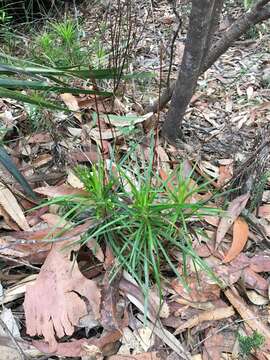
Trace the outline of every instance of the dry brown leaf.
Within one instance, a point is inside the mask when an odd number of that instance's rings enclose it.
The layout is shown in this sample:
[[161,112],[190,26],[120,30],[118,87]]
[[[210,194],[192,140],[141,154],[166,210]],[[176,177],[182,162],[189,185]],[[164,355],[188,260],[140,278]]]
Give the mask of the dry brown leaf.
[[[164,328],[160,322],[156,322],[157,314],[151,303],[148,303],[148,309],[147,316],[152,322],[146,323],[143,315],[138,314],[138,318],[142,323],[146,325],[166,344],[179,355],[183,357],[188,360],[191,360],[191,355],[184,347],[178,339],[170,332]],[[123,279],[121,280],[119,285],[121,290],[122,290],[130,301],[142,312],[144,312],[144,298],[142,292],[139,287],[135,285],[136,283],[129,274],[124,271],[123,275]]]
[[17,224],[12,220],[10,216],[0,204],[0,216],[4,217],[3,218],[3,223],[2,228],[5,228],[9,230],[11,229],[17,231],[19,230],[19,228]]
[[74,172],[70,170],[68,170],[68,175],[67,180],[66,180],[68,184],[74,188],[79,189],[84,189],[84,187],[85,187],[83,183],[79,178],[80,177],[76,176]]
[[75,150],[71,150],[68,155],[69,158],[71,163],[78,162],[83,162],[96,163],[99,161],[100,157],[99,153],[98,152],[93,150],[89,151]]
[[199,168],[203,174],[206,174],[212,178],[218,179],[219,171],[218,167],[212,164],[208,161],[205,161],[203,160],[199,162],[198,165]]
[[265,305],[269,303],[269,300],[267,296],[267,298],[258,293],[254,290],[249,290],[245,292],[249,300],[254,304],[258,306],[260,306]]
[[162,305],[161,302],[160,295],[158,290],[156,287],[152,287],[149,292],[149,301],[156,310],[156,312],[161,319],[168,318],[170,314],[170,309],[167,301],[163,299]]
[[120,114],[124,114],[128,111],[127,110],[123,103],[117,98],[113,97],[105,98],[101,96],[93,97],[95,96],[88,96],[83,98],[79,98],[78,101],[80,108],[86,108],[91,109],[101,114],[108,113]]
[[54,158],[52,156],[51,154],[42,154],[40,155],[32,161],[32,166],[35,166],[33,167],[38,168],[45,165]]
[[230,204],[225,214],[221,219],[218,226],[217,230],[216,239],[216,249],[217,249],[224,238],[226,234],[236,219],[238,218],[242,211],[245,207],[250,196],[250,195],[251,194],[247,193],[245,194],[240,196],[234,199]]
[[[101,355],[102,351],[107,345],[115,342],[119,340],[122,336],[121,331],[115,330],[117,331],[110,332],[105,335],[98,338],[87,339],[85,338],[69,342],[61,343],[56,343],[56,348],[52,355],[64,357],[71,357],[88,356],[97,360],[96,356]],[[48,344],[42,341],[33,340],[33,345],[38,349],[44,353],[51,353],[50,348]]]
[[187,321],[182,325],[176,329],[174,335],[176,335],[187,329],[191,328],[205,321],[214,321],[223,319],[228,318],[234,315],[235,313],[233,307],[220,307],[218,308],[200,313]]
[[[9,335],[6,336],[0,336],[0,352],[2,360],[22,360],[23,358],[28,359],[40,359],[41,355],[43,354],[28,342],[19,338],[14,339]],[[20,349],[20,351],[17,350]]]
[[39,132],[41,133],[37,133],[30,136],[27,141],[28,144],[35,144],[48,143],[52,141],[52,138],[50,133],[48,132]]
[[207,336],[205,341],[204,342],[203,355],[202,359],[205,360],[219,360],[223,357],[221,357],[222,349],[224,341],[224,335],[221,333],[214,334],[213,332],[213,335]]
[[259,272],[257,273],[264,272],[270,272],[270,256],[265,253],[265,255],[263,254],[264,253],[253,256],[252,258],[248,258],[250,266],[250,268],[255,272]]
[[266,295],[269,283],[269,281],[253,271],[250,267],[249,267],[242,269],[242,276],[241,274],[242,279],[244,282],[246,287],[257,291],[263,295]]
[[233,172],[233,164],[231,163],[227,165],[220,165],[219,170],[219,176],[217,181],[217,185],[219,189],[220,188],[232,178]]
[[223,260],[224,263],[227,263],[231,261],[237,257],[241,252],[244,248],[248,240],[249,228],[247,223],[243,218],[239,217],[235,220],[233,227],[233,238],[231,246],[227,254]]
[[220,287],[216,284],[203,283],[203,286],[199,283],[196,277],[189,277],[188,283],[189,289],[187,290],[182,283],[180,283],[178,279],[173,280],[171,283],[172,288],[174,289],[176,293],[186,300],[192,303],[201,303],[206,302],[210,300],[211,301],[219,299],[220,295]]
[[48,196],[53,198],[53,197],[69,195],[85,195],[89,194],[85,191],[81,189],[74,188],[68,185],[64,184],[63,185],[55,186],[51,186],[36,188],[34,191],[42,195]]
[[159,145],[156,148],[157,160],[159,165],[158,166],[159,168],[163,168],[168,173],[170,170],[170,159],[167,152],[166,151],[163,146]]
[[242,318],[248,325],[252,330],[257,331],[260,333],[269,341],[270,337],[270,331],[269,327],[262,322],[260,320],[258,317],[250,308],[239,295],[237,291],[233,286],[231,289],[228,289],[224,291],[224,293],[227,298],[234,308],[235,308]]
[[74,331],[74,326],[79,323],[79,319],[87,314],[87,307],[83,297],[87,300],[96,319],[99,319],[100,299],[100,291],[95,282],[84,277],[79,270],[77,262],[70,260],[70,255],[71,249],[67,250],[63,250],[63,244],[54,243],[50,252],[42,267],[34,285],[27,287],[25,296],[24,307],[25,312],[27,333],[31,336],[42,335],[49,346],[51,352],[56,351],[58,345],[55,337],[61,338],[66,335],[72,335]]
[[0,204],[18,226],[23,230],[29,230],[30,228],[27,222],[23,212],[16,199],[12,192],[0,182]]
[[69,110],[74,111],[75,111],[74,115],[81,123],[82,121],[82,117],[80,113],[79,114],[80,107],[78,103],[78,99],[73,95],[69,93],[65,93],[60,95],[61,98],[68,108]]
[[26,252],[22,249],[19,250],[16,246],[13,245],[16,240],[16,239],[11,236],[1,236],[0,241],[0,253],[3,255],[19,258],[20,258],[24,257],[28,255],[28,251],[26,255],[25,253]]
[[117,129],[110,129],[102,130],[101,136],[98,128],[88,128],[87,130],[87,125],[84,126],[84,127],[87,131],[87,133],[92,139],[98,143],[101,139],[102,136],[102,140],[108,140],[116,138],[121,135],[121,132]]
[[267,204],[260,206],[258,210],[258,216],[266,219],[269,221],[270,219],[270,204]]
[[31,242],[27,243],[27,242],[23,243],[16,241],[18,240],[14,237],[9,236],[5,236],[0,238],[0,253],[7,256],[15,257],[20,258],[24,258],[31,263],[38,264],[43,263],[50,249],[51,245],[48,243],[42,242],[44,243],[37,242],[35,243]]

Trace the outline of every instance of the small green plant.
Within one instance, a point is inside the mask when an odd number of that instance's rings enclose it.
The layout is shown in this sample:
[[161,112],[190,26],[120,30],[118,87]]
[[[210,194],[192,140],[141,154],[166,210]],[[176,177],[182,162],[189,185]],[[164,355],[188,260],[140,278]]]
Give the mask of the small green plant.
[[0,22],[1,26],[6,25],[8,25],[12,19],[12,16],[8,15],[8,14],[4,9],[0,9]]
[[80,45],[80,33],[77,25],[71,20],[68,19],[61,22],[54,22],[50,23],[45,31],[36,38],[34,49],[34,56],[36,60],[47,65],[48,63],[53,66],[62,66],[62,67],[83,65],[84,61],[87,65],[87,51]]
[[[208,206],[204,201],[191,202],[192,196],[206,190],[208,184],[204,183],[199,186],[191,186],[191,175],[183,178],[183,167],[179,168],[174,174],[177,180],[173,186],[171,177],[165,182],[153,168],[154,149],[149,162],[136,171],[124,161],[117,165],[113,163],[108,167],[102,162],[89,168],[85,167],[76,168],[76,173],[84,185],[87,195],[59,197],[49,201],[49,204],[57,204],[62,205],[62,216],[75,224],[80,223],[87,218],[97,224],[84,234],[81,239],[82,244],[94,239],[100,244],[105,243],[110,246],[117,260],[112,271],[112,278],[121,269],[127,270],[135,279],[143,290],[146,300],[151,283],[156,283],[161,293],[161,282],[164,271],[171,270],[187,288],[188,260],[192,261],[196,267],[204,270],[217,281],[212,272],[192,248],[192,233],[197,230],[193,222],[202,218],[206,215],[216,214],[218,210]],[[183,270],[180,276],[173,254],[177,251],[183,255]]]
[[252,6],[254,2],[254,0],[245,0],[243,1],[244,7],[244,9],[247,10],[252,7]]
[[12,30],[11,26],[12,16],[8,15],[7,11],[3,9],[0,9],[0,42],[2,42],[2,45],[8,45],[7,48],[12,47],[14,41],[13,37]]
[[265,338],[263,335],[256,331],[255,331],[249,336],[243,336],[239,334],[238,339],[239,339],[240,351],[240,352],[243,357],[247,357],[249,355],[254,351],[255,351],[260,348],[264,344],[265,340]]
[[52,28],[56,35],[60,38],[63,43],[64,44],[69,46],[71,45],[78,40],[78,32],[76,24],[73,21],[69,20],[65,20],[65,21],[58,23],[56,22],[51,24]]

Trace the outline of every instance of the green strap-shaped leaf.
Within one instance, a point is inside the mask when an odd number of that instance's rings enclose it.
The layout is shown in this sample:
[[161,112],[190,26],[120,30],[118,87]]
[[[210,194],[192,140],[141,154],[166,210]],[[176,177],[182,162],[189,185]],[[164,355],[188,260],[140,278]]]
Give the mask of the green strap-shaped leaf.
[[31,96],[25,95],[18,92],[17,91],[4,88],[0,88],[0,97],[8,98],[12,99],[26,103],[28,103],[42,107],[44,107],[48,109],[70,112],[66,107],[63,107],[59,104],[54,103],[46,100],[42,98]]
[[23,188],[27,195],[28,195],[35,200],[39,200],[37,196],[33,191],[30,185],[25,178],[21,173],[13,162],[8,154],[5,149],[1,146],[0,147],[0,161],[2,164],[7,170],[16,180]]
[[15,79],[5,78],[0,78],[0,87],[4,87],[4,88],[21,90],[22,89],[43,90],[53,92],[61,93],[84,94],[91,94],[107,96],[111,96],[112,94],[111,92],[101,91],[82,89],[74,87],[70,87],[51,85],[46,82],[38,81],[19,80]]

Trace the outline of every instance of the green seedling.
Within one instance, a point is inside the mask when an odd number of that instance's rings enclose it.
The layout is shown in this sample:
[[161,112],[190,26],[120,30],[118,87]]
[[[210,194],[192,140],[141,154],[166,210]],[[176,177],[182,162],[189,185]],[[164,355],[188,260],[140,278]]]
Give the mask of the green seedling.
[[261,347],[262,347],[265,341],[265,337],[263,335],[256,331],[255,331],[249,336],[243,336],[239,334],[238,337],[240,348],[240,352],[242,356],[246,358],[247,356],[251,355],[251,353],[257,350]]
[[[87,193],[86,195],[57,197],[46,204],[60,204],[62,216],[76,225],[89,218],[98,225],[92,227],[82,236],[80,242],[84,244],[93,239],[100,244],[106,243],[112,250],[116,258],[115,265],[111,273],[112,279],[121,268],[128,271],[138,283],[147,299],[150,286],[155,283],[161,293],[161,285],[164,269],[170,269],[187,288],[188,265],[191,260],[196,269],[201,269],[218,282],[206,263],[196,254],[192,247],[192,233],[196,232],[195,223],[206,215],[217,214],[217,209],[209,207],[205,201],[190,202],[192,196],[207,189],[208,184],[204,183],[198,187],[191,186],[191,177],[183,178],[183,167],[179,168],[174,174],[177,179],[175,186],[170,185],[171,178],[164,182],[153,168],[154,152],[152,147],[150,161],[139,168],[141,170],[134,171],[138,164],[129,165],[131,160],[105,167],[102,162],[91,167],[78,167],[75,172],[82,182]],[[177,263],[173,257],[176,250],[183,256],[183,271],[179,273]]]
[[65,20],[65,21],[58,23],[56,22],[51,24],[52,29],[56,35],[57,36],[58,36],[65,45],[69,45],[77,41],[78,37],[78,33],[76,25],[73,21],[69,20]]

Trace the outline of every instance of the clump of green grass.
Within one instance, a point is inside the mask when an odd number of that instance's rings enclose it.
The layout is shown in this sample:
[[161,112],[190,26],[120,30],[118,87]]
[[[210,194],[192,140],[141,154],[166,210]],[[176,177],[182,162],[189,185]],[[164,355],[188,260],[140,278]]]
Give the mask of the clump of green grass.
[[244,9],[247,10],[251,8],[254,3],[254,0],[243,0]]
[[262,347],[265,341],[265,337],[257,331],[255,331],[249,336],[243,336],[239,334],[238,338],[239,340],[240,350],[240,354],[244,357],[245,357],[249,356],[252,352],[257,350],[261,347]]
[[4,8],[0,9],[0,22],[1,26],[8,25],[9,25],[10,21],[12,20],[12,16],[10,16]]
[[[59,197],[49,201],[49,204],[60,204],[62,208],[62,216],[75,224],[89,218],[98,224],[84,234],[81,239],[82,245],[93,238],[99,243],[105,243],[110,246],[116,258],[115,266],[112,272],[112,277],[121,269],[127,270],[139,284],[145,294],[146,298],[151,284],[156,283],[161,293],[161,282],[165,271],[171,270],[187,288],[188,262],[192,261],[196,268],[201,268],[213,277],[212,272],[192,248],[192,234],[196,229],[194,223],[207,215],[217,214],[217,209],[209,207],[205,201],[191,202],[191,197],[195,194],[205,191],[207,187],[206,182],[196,188],[191,186],[191,175],[185,178],[183,174],[183,169],[181,165],[174,174],[177,180],[173,186],[170,178],[164,182],[153,168],[154,150],[150,160],[140,170],[134,171],[131,165],[122,162],[118,165],[112,163],[110,168],[104,166],[103,161],[91,167],[77,167],[76,173],[84,185],[87,195]],[[173,257],[175,251],[181,252],[183,257],[183,270],[180,276],[177,263]]]
[[36,38],[34,46],[34,56],[36,60],[47,65],[56,66],[77,66],[81,64],[87,63],[87,50],[81,46],[80,37],[80,31],[76,23],[70,19],[66,19],[61,22],[52,22],[48,24],[47,28],[39,35]]

